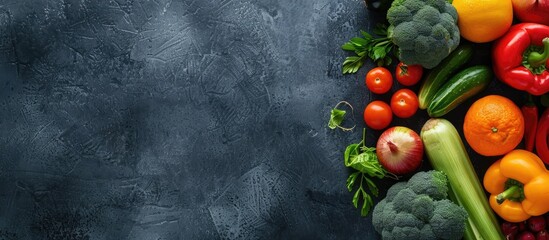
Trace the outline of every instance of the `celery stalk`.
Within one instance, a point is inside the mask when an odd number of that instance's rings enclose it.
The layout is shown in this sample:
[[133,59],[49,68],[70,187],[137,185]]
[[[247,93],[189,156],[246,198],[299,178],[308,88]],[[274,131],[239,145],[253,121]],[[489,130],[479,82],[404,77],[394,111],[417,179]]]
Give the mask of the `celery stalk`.
[[453,125],[447,120],[439,118],[433,118],[426,122],[421,131],[420,135],[425,147],[426,154],[431,164],[435,170],[443,171],[447,175],[450,185],[450,198],[465,208],[469,215],[468,222],[465,234],[466,239],[484,239],[488,240],[497,239],[504,239],[503,235],[499,227],[497,219],[489,205],[487,197],[470,160],[459,134]]

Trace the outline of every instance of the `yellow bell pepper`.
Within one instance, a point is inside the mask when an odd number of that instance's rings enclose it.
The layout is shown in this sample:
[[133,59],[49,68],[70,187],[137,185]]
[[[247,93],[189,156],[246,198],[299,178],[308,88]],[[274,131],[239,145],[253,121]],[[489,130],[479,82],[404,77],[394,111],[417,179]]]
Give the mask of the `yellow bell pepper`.
[[488,168],[483,179],[483,183],[486,190],[490,193],[489,202],[492,209],[501,217],[505,220],[511,222],[520,222],[525,220],[532,216],[539,216],[549,211],[549,172],[540,158],[536,155],[528,151],[522,150],[513,150]]

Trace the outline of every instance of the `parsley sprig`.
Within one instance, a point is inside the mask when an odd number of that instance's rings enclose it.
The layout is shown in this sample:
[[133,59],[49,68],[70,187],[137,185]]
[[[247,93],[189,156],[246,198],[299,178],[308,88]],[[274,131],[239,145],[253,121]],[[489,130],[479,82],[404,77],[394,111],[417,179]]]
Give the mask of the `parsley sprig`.
[[364,64],[367,58],[372,59],[378,66],[391,65],[392,59],[389,54],[393,49],[395,45],[393,43],[390,38],[390,31],[393,29],[388,29],[387,25],[379,24],[373,29],[374,34],[380,36],[377,38],[366,32],[361,30],[362,37],[354,37],[340,47],[346,51],[351,51],[355,53],[355,56],[348,56],[343,63],[343,74],[356,73]]

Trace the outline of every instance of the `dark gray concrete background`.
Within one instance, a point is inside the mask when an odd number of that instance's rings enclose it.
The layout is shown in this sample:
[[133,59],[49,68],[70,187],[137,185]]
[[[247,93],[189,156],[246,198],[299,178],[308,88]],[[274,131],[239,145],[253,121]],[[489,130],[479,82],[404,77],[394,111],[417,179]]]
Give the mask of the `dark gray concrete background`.
[[[351,204],[352,195],[344,187],[349,171],[343,165],[342,155],[346,145],[360,140],[362,107],[375,97],[368,94],[363,83],[364,69],[357,75],[341,76],[341,64],[346,54],[338,47],[361,29],[371,30],[375,16],[367,11],[362,0],[275,1],[267,0],[109,0],[0,0],[0,239],[377,239],[369,217],[361,218]],[[326,128],[330,110],[339,100],[348,100],[358,109],[354,114],[360,128],[350,134]],[[395,120],[395,124],[405,124],[418,131],[427,117],[423,112],[408,120]],[[374,144],[377,131],[368,131],[368,144]],[[376,181],[384,192],[393,180]],[[450,116],[459,123],[461,114]]]

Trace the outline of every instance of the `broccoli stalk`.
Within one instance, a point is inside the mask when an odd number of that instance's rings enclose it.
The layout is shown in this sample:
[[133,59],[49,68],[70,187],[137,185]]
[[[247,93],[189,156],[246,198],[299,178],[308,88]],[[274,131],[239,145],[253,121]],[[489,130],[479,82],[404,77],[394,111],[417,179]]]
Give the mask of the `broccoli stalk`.
[[365,31],[361,31],[362,37],[355,37],[342,45],[342,50],[352,51],[357,55],[347,57],[343,64],[343,73],[356,73],[368,57],[379,66],[390,65],[392,61],[390,53],[394,51],[394,55],[401,61],[409,65],[419,64],[428,69],[435,67],[459,45],[460,35],[457,23],[457,10],[445,0],[395,0],[387,12],[387,19],[390,26],[379,25],[374,28],[374,32],[378,37],[374,37]]

